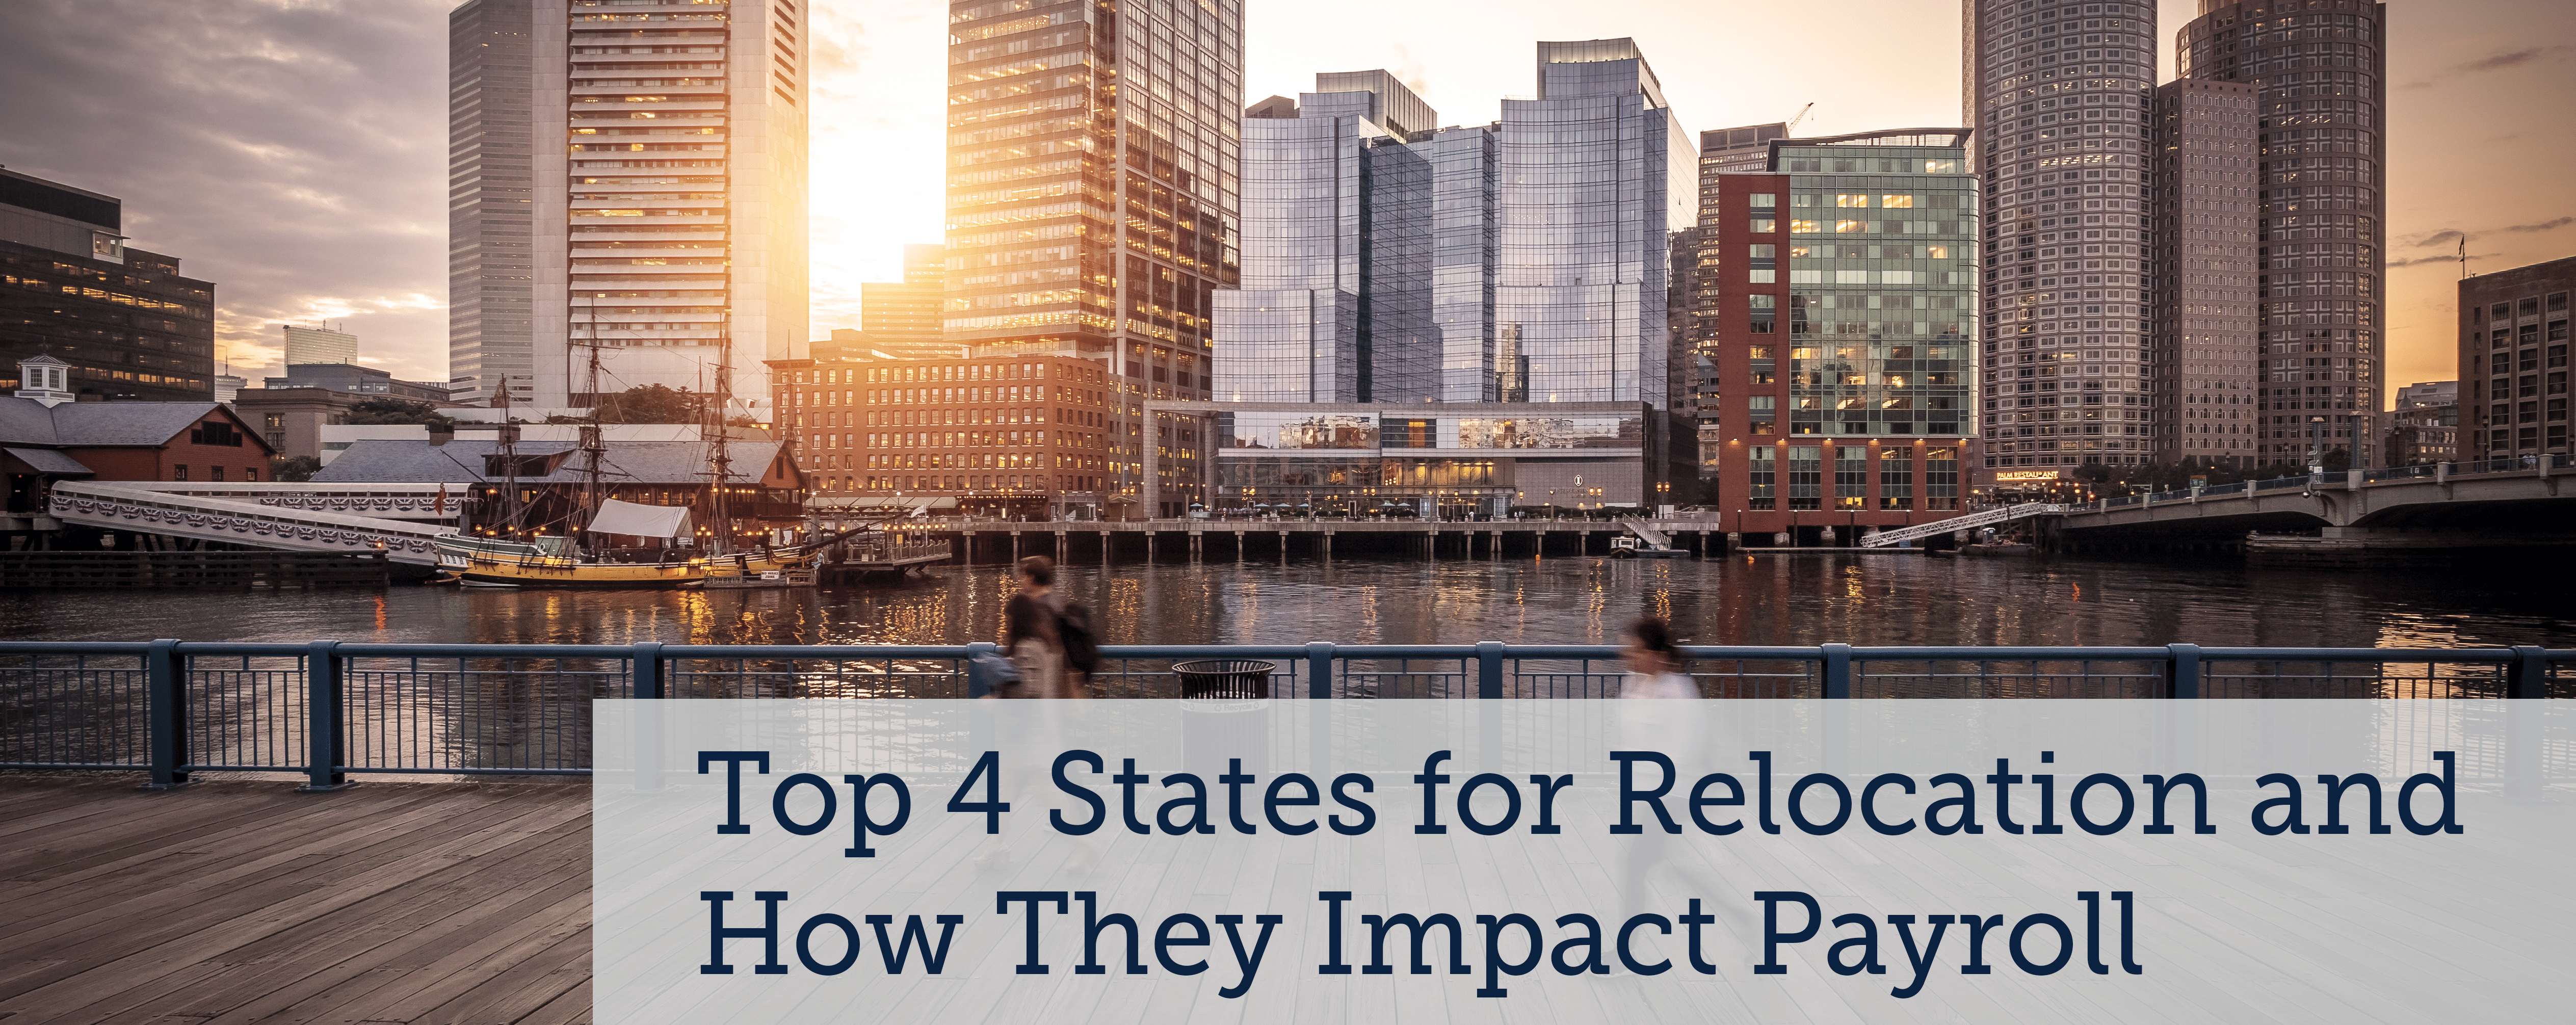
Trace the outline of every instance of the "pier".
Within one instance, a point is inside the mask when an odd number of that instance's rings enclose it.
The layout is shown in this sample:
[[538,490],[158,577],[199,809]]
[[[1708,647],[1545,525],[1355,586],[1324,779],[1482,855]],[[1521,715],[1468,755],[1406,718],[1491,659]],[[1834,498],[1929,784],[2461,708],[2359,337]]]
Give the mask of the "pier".
[[1162,519],[1142,521],[963,522],[940,525],[959,542],[960,562],[1005,563],[1027,555],[1048,555],[1061,563],[1250,561],[1351,556],[1435,559],[1485,559],[1610,555],[1612,538],[1638,533],[1632,524],[1669,540],[1671,547],[1699,555],[1721,555],[1742,543],[1740,537],[1722,530],[1717,520],[1610,521],[1606,520],[1437,521],[1289,519],[1273,520]]
[[203,783],[171,793],[138,792],[130,775],[0,777],[0,948],[0,1019],[31,1022],[174,1021],[509,1022],[532,1025],[590,1020],[590,813],[588,786],[395,782],[317,797],[273,783],[233,780]]

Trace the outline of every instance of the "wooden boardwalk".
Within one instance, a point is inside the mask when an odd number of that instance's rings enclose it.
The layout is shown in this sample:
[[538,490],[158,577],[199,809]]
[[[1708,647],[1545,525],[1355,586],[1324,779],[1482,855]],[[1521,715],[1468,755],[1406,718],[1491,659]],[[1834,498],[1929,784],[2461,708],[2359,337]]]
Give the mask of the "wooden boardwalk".
[[288,782],[217,781],[167,793],[136,793],[133,775],[0,777],[0,1023],[162,1022],[201,1025],[242,1022],[558,1023],[591,1020],[590,794],[586,785],[372,782],[334,794],[296,794]]

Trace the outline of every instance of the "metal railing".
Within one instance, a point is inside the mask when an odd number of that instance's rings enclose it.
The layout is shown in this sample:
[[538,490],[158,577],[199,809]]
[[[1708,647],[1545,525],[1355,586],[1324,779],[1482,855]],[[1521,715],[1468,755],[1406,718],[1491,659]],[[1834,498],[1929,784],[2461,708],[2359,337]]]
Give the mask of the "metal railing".
[[[154,786],[175,786],[199,771],[303,772],[313,787],[338,786],[349,773],[588,774],[591,762],[589,701],[604,698],[972,698],[992,691],[981,661],[1001,653],[993,643],[921,646],[451,645],[159,642],[0,642],[0,768],[149,770]],[[1858,647],[1833,644],[1810,647],[1685,647],[1685,670],[1706,698],[2576,698],[2576,648],[2316,649],[2162,647]],[[1087,688],[1095,698],[1175,698],[1182,690],[1173,663],[1207,659],[1268,661],[1272,698],[1616,698],[1622,676],[1619,648],[1588,645],[1345,645],[1312,641],[1303,645],[1107,646]]]

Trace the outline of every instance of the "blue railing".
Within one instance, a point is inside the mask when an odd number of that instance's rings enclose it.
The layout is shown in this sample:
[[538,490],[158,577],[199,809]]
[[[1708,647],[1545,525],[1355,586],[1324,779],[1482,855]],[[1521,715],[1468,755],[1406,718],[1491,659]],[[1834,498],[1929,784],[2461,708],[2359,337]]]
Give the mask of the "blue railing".
[[[163,787],[205,771],[301,772],[317,787],[337,786],[349,773],[586,774],[590,768],[590,700],[604,698],[969,698],[991,691],[977,656],[1000,654],[995,644],[916,646],[458,645],[160,642],[0,642],[0,768],[145,770]],[[1687,647],[1685,669],[1708,698],[2576,698],[2576,650],[2529,647],[2460,649],[2322,649],[2151,647],[1863,647]],[[1175,663],[1214,659],[1268,663],[1267,694],[1280,698],[1615,698],[1622,672],[1617,648],[1592,645],[1348,645],[1314,642],[1299,645],[1109,646],[1087,686],[1095,698],[1171,698],[1183,695]]]

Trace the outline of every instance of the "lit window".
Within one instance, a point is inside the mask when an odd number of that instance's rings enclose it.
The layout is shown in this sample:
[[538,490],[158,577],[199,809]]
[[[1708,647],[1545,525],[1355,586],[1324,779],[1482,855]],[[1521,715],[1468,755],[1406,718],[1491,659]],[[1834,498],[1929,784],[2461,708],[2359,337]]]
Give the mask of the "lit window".
[[1792,233],[1802,233],[1806,234],[1823,233],[1822,222],[1815,220],[1801,220],[1793,219],[1790,223],[1790,229]]
[[1836,233],[1862,233],[1867,231],[1869,222],[1860,220],[1837,220],[1835,229]]
[[1751,222],[1751,231],[1755,233],[1771,233],[1778,231],[1776,218],[1753,218]]
[[1910,208],[1914,206],[1914,197],[1909,194],[1899,195],[1895,193],[1881,196],[1880,206],[1888,208]]
[[1835,204],[1839,207],[1870,207],[1870,197],[1865,194],[1837,194]]

